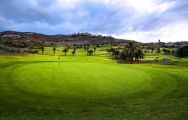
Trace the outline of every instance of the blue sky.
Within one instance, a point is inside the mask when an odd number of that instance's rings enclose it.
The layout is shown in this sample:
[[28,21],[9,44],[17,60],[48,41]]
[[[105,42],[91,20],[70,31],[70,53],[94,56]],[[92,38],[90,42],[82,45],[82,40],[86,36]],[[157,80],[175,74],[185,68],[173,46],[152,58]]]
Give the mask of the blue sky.
[[160,40],[165,42],[174,41],[188,41],[188,0],[0,0],[0,31],[8,30],[25,31],[37,32],[47,34],[68,34],[76,32],[89,32],[95,34],[111,35],[118,38],[130,39],[139,41],[144,42],[154,42]]

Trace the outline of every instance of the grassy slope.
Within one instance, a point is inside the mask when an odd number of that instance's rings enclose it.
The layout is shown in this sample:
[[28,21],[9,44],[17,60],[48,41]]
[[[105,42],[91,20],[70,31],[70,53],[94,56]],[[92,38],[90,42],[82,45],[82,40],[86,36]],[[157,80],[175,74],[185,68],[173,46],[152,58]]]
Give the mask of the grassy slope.
[[0,56],[0,73],[1,77],[0,82],[0,119],[5,120],[20,120],[24,119],[35,120],[43,120],[50,119],[48,120],[73,119],[116,119],[137,120],[135,119],[144,120],[164,120],[168,119],[173,120],[186,120],[188,112],[188,76],[187,59],[179,59],[168,56],[179,61],[178,65],[166,66],[168,65],[150,64],[129,65],[117,64],[111,60],[105,57],[98,57],[106,53],[102,52],[96,53],[99,55],[86,57],[84,53],[80,52],[78,56],[72,56],[62,57],[60,64],[57,60],[58,56],[42,56],[38,55],[18,56]]

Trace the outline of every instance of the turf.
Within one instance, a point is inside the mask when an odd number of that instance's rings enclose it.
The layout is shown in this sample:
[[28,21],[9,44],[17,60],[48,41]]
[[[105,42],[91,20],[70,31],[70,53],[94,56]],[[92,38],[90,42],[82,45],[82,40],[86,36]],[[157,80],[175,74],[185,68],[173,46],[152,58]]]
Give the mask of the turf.
[[168,56],[177,61],[177,65],[144,64],[136,64],[132,65],[128,64],[118,64],[113,60],[99,55],[108,54],[100,51],[97,55],[91,56],[86,56],[83,52],[76,56],[67,55],[58,60],[58,56],[45,55],[1,56],[0,61],[0,120],[72,120],[100,120],[149,120],[187,120],[188,116],[188,75],[187,58],[181,59]]

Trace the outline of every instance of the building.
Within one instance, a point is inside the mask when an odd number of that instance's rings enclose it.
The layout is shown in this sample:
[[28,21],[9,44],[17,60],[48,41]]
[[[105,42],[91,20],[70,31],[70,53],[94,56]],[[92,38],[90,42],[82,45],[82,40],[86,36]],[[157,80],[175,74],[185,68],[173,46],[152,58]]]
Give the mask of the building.
[[4,35],[0,37],[3,38],[13,38],[17,39],[20,38],[20,35],[7,34],[9,35]]

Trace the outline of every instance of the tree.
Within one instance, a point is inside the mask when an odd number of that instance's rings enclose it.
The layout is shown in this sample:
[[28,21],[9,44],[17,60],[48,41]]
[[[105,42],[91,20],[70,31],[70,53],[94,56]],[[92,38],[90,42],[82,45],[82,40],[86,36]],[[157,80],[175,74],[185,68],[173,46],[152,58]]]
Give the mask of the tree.
[[170,50],[168,49],[162,49],[162,50],[164,54],[165,55],[166,55],[170,54]]
[[96,51],[96,46],[94,46],[94,54]]
[[114,51],[114,48],[110,47],[112,48],[107,49],[107,53],[108,51],[109,53]]
[[161,42],[159,38],[158,42],[158,46],[161,46]]
[[120,53],[121,52],[117,50],[113,50],[112,53],[112,55],[116,58],[118,58]]
[[130,42],[129,41],[127,48],[128,46],[128,54],[130,58],[131,63],[133,63],[133,59],[135,54],[136,49],[136,45],[134,41]]
[[72,55],[74,56],[76,51],[72,51]]
[[72,53],[74,56],[76,52],[76,48],[74,48],[72,52]]
[[93,50],[88,50],[88,52],[87,52],[89,56],[91,56],[93,52]]
[[87,53],[89,49],[89,44],[86,48]]
[[142,60],[140,59],[144,59],[144,54],[142,50],[138,50],[139,59]]
[[54,46],[53,49],[54,54],[55,56],[56,49]]
[[64,48],[63,51],[66,57],[66,55],[67,51],[68,53],[68,48]]
[[143,54],[142,50],[137,50],[135,53],[135,60],[139,61],[137,60],[141,59],[140,60],[144,58],[144,54]]
[[119,56],[120,56],[121,59],[126,61],[126,52],[125,51],[121,51]]
[[151,47],[151,53],[153,53],[155,47],[153,42],[152,44]]
[[44,47],[41,47],[42,54],[43,56],[44,51]]
[[135,60],[138,61],[139,60],[139,56],[138,52],[135,52]]
[[87,47],[86,49],[86,45],[84,45],[84,51],[86,51]]
[[157,53],[161,53],[160,47],[157,48]]
[[157,53],[160,53],[161,52],[160,48],[161,46],[161,42],[159,38],[158,43]]

